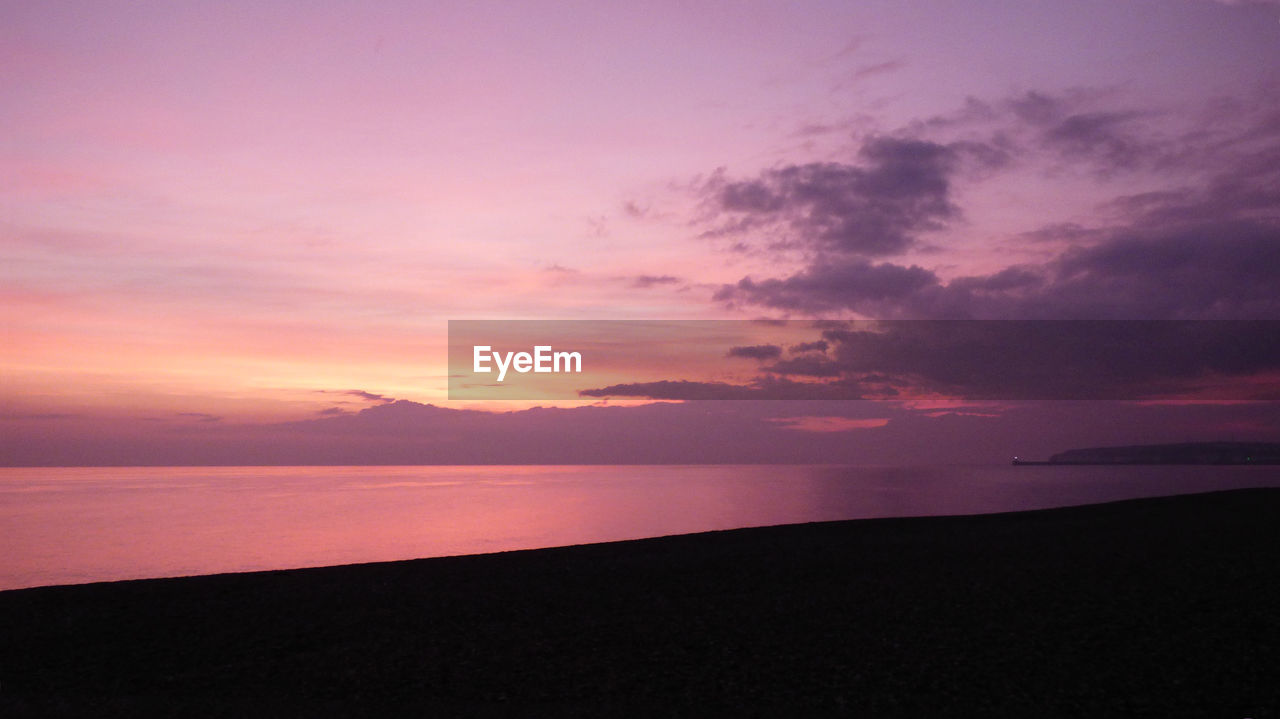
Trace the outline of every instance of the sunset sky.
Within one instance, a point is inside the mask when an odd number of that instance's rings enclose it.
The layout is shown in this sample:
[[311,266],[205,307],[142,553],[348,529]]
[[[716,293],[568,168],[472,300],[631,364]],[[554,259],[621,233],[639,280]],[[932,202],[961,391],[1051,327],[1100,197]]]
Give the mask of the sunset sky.
[[[643,449],[581,448],[498,456],[467,442],[589,425],[607,439],[717,423],[724,432],[658,461],[858,460],[846,439],[862,436],[878,462],[912,449],[911,438],[946,437],[969,460],[994,452],[1034,437],[1041,452],[1101,440],[1280,439],[1275,402],[1032,406],[868,402],[644,404],[640,400],[482,403],[447,400],[446,326],[449,319],[1280,319],[1280,3],[1199,1],[939,2],[673,3],[283,3],[0,2],[0,464],[504,461],[644,461]],[[475,432],[443,448],[441,433],[464,425]],[[775,456],[758,447],[790,442]]]

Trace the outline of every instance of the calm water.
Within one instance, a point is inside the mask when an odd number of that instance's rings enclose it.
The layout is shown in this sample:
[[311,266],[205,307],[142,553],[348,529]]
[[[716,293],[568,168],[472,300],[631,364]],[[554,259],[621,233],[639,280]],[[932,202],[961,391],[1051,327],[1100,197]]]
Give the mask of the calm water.
[[94,581],[313,566],[512,550],[750,526],[851,518],[976,513],[1072,505],[1114,499],[1186,493],[1221,488],[1280,486],[1280,467],[1028,467],[635,466],[413,467],[0,468],[0,589]]

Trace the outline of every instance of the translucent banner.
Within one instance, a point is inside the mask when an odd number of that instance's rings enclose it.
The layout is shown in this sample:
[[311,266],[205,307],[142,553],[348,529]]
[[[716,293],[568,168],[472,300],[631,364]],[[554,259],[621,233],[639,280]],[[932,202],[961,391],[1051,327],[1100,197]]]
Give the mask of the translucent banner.
[[1280,322],[1270,320],[1192,321],[1136,320],[1086,321],[933,320],[855,321],[805,320],[453,320],[449,322],[449,398],[458,400],[733,399],[880,399],[891,400],[1164,399],[1239,400],[1280,399]]

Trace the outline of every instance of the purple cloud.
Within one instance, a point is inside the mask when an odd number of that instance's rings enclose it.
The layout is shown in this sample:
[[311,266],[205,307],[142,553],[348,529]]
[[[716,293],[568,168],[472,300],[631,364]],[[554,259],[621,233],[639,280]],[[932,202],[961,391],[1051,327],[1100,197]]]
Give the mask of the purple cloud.
[[766,344],[761,345],[743,346],[731,347],[728,351],[726,356],[733,358],[743,358],[760,360],[773,359],[781,356],[782,350],[781,346]]
[[791,346],[788,351],[794,354],[817,351],[818,352],[826,352],[829,347],[829,343],[824,340],[818,340],[811,342],[804,342]]
[[919,232],[940,228],[960,214],[950,196],[950,177],[957,165],[957,150],[940,144],[912,139],[878,138],[865,142],[858,153],[859,165],[834,162],[791,165],[765,171],[755,179],[732,181],[718,175],[704,188],[719,224],[713,235],[737,235],[764,232],[783,235],[777,246],[793,245],[816,251],[876,256],[898,253],[911,246]]
[[895,316],[894,310],[910,302],[921,293],[938,286],[940,281],[934,273],[917,266],[906,267],[890,263],[874,264],[862,259],[824,257],[811,263],[809,267],[787,278],[756,281],[747,276],[734,285],[723,285],[712,298],[719,301],[750,304],[814,314],[845,309],[866,312],[870,309],[873,316]]
[[1280,319],[1280,295],[1273,289],[1280,285],[1280,228],[1246,222],[1230,222],[1191,227],[1149,237],[1122,235],[1092,246],[1070,249],[1044,264],[1012,266],[988,275],[962,277],[945,282],[934,273],[914,265],[872,264],[859,260],[815,263],[789,277],[756,281],[749,277],[716,291],[716,300],[808,313],[850,311],[882,318],[1017,319]]
[[[1133,139],[1139,132],[1136,113],[1081,108],[1096,99],[1028,93],[984,114],[966,108],[959,122],[1004,123],[1003,133],[1024,138],[1008,146],[1025,155],[1037,146],[1067,161],[1106,171],[1147,167],[1178,171],[1185,184],[1113,197],[1099,208],[1101,215],[1119,220],[1102,227],[1058,222],[1017,236],[1028,242],[1050,241],[1063,247],[1056,256],[1039,262],[1011,265],[986,274],[945,278],[925,267],[889,262],[874,264],[847,244],[832,243],[822,225],[794,224],[795,244],[809,249],[804,266],[787,276],[762,279],[750,276],[719,288],[714,300],[809,314],[848,312],[883,318],[1142,319],[1215,319],[1280,317],[1280,235],[1280,98],[1265,98],[1260,107],[1246,112],[1230,102],[1206,112],[1228,129],[1187,130],[1173,140]],[[882,224],[879,210],[866,211],[871,226],[892,227],[890,245],[905,249],[918,231],[959,213],[946,194],[923,195],[947,202],[946,213],[897,214],[921,220]],[[764,184],[753,199],[762,208],[774,207],[782,196]],[[856,227],[865,208],[853,205],[843,220]],[[943,146],[954,156],[960,143]],[[949,176],[940,169],[932,177],[944,180]],[[905,183],[904,187],[926,187],[928,183]],[[915,207],[910,200],[898,208]]]

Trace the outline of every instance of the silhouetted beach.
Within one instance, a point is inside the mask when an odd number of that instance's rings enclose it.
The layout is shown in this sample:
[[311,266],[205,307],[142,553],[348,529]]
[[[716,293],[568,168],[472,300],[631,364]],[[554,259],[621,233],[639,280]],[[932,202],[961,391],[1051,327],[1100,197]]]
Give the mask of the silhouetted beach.
[[109,714],[258,715],[380,712],[415,707],[469,714],[543,712],[612,715],[703,713],[713,705],[771,714],[794,708],[923,716],[963,712],[1090,715],[1276,716],[1280,692],[1280,489],[1253,489],[1009,514],[815,523],[499,554],[269,572],[0,591],[0,709],[8,716]]

